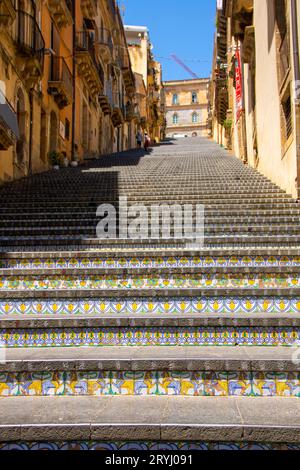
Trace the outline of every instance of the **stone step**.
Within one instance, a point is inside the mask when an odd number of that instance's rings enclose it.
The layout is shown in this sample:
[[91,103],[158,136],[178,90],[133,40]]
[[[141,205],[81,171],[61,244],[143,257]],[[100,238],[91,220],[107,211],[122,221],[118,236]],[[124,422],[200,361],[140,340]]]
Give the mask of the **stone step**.
[[[8,223],[4,224],[0,224],[0,237],[18,236],[19,237],[31,235],[34,237],[40,234],[43,236],[49,235],[60,236],[65,234],[70,237],[73,235],[76,237],[96,237],[96,230],[100,220],[94,220],[88,224],[84,222],[75,220],[67,223],[62,221],[59,222],[43,221],[42,225],[34,224],[31,222],[17,222],[11,221],[10,226]],[[260,223],[250,225],[235,223],[229,225],[219,224],[209,225],[204,222],[204,235],[208,238],[214,235],[234,236],[234,234],[240,235],[266,236],[268,233],[274,236],[296,236],[300,235],[300,220],[292,224],[273,224],[267,223],[263,225]],[[165,238],[164,234],[169,232],[171,238],[175,232],[177,240],[181,239],[177,236],[184,231],[192,234],[196,232],[196,225],[187,224],[183,225],[182,221],[174,224],[170,224],[169,228],[167,231],[163,221],[158,221],[157,230],[155,225],[155,232]],[[149,234],[152,240],[156,240],[157,236],[151,237],[151,221],[142,219],[138,221]],[[128,222],[117,224],[116,228],[120,230],[127,230],[128,226]]]
[[[152,313],[149,309],[149,312],[140,314],[128,313],[127,315],[115,313],[110,313],[109,316],[96,314],[91,314],[88,316],[75,313],[70,313],[67,315],[56,313],[49,316],[45,314],[37,314],[24,313],[20,316],[12,315],[0,316],[0,328],[4,331],[20,331],[56,329],[58,330],[73,329],[107,329],[124,328],[128,329],[145,328],[184,328],[187,330],[190,328],[200,328],[202,333],[206,328],[214,328],[219,331],[242,328],[246,332],[254,330],[260,331],[272,329],[274,331],[282,330],[289,331],[293,330],[295,334],[294,339],[297,340],[298,330],[300,326],[300,315],[293,312],[284,312],[280,314],[262,311],[246,313],[231,313],[225,312],[221,314],[212,312],[200,316],[197,312],[183,313]],[[19,337],[12,338],[17,342]]]
[[181,297],[192,298],[196,296],[200,297],[221,296],[235,297],[239,296],[250,296],[254,298],[264,296],[276,296],[278,300],[293,296],[299,297],[300,293],[299,280],[296,287],[248,287],[245,281],[246,286],[226,287],[215,285],[211,287],[197,286],[199,287],[179,287],[175,286],[161,287],[144,286],[140,287],[136,286],[130,288],[126,287],[109,287],[101,285],[98,287],[97,283],[93,288],[88,282],[86,287],[81,287],[76,283],[71,287],[71,280],[68,286],[59,288],[54,285],[51,289],[49,286],[45,288],[30,287],[0,289],[0,299],[23,299],[25,303],[25,299],[81,299],[99,299],[100,295],[103,298],[145,298],[151,296],[155,298],[159,296],[172,303]]
[[[300,440],[300,404],[296,398],[266,397],[256,397],[254,401],[246,397],[187,397],[175,396],[171,398],[162,396],[85,397],[20,397],[0,398],[0,439],[3,448],[15,447],[19,443],[30,448],[32,443],[35,447],[39,442],[49,443],[47,449],[59,442],[67,447],[74,441],[77,449],[84,442],[97,444],[102,442],[98,449],[115,450],[118,442],[147,442],[151,448],[151,442],[171,442],[180,449],[183,443],[200,443],[206,448],[220,447],[215,443],[232,443],[235,448],[244,447],[245,443],[269,443],[270,448],[283,448]],[[293,448],[300,448],[296,443]]]
[[[0,226],[7,227],[11,224],[14,224],[14,227],[30,227],[35,225],[52,226],[58,226],[63,223],[72,226],[76,225],[83,226],[93,225],[99,221],[95,219],[97,214],[93,213],[89,215],[84,213],[79,214],[75,213],[69,214],[62,214],[59,216],[56,214],[32,214],[4,215],[0,221]],[[245,226],[260,225],[275,225],[283,226],[296,224],[300,225],[299,216],[291,214],[290,216],[270,216],[266,217],[261,215],[239,217],[231,216],[224,217],[216,215],[213,217],[205,216],[205,224],[207,227],[211,226],[215,227],[221,224],[225,227],[237,225]],[[170,220],[171,226],[175,225],[172,216]],[[163,218],[160,213],[158,220],[162,222]],[[196,218],[193,216],[193,222],[196,223]]]

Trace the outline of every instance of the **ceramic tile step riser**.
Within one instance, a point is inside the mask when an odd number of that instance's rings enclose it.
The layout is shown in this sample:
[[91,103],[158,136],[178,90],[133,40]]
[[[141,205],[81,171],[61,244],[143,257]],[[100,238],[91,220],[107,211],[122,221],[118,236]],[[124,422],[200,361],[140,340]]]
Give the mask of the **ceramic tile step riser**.
[[108,274],[99,274],[95,275],[89,274],[81,276],[77,274],[69,275],[62,273],[55,275],[37,275],[5,276],[0,277],[0,297],[3,292],[30,291],[34,292],[38,291],[65,290],[107,290],[122,289],[126,290],[147,289],[151,290],[184,289],[254,289],[300,289],[300,275],[295,273],[279,274],[273,275],[269,273],[263,274],[245,274],[241,272],[234,274],[173,274],[167,273],[164,275],[157,273],[156,275],[152,272],[142,275],[135,275],[128,273],[124,275]]
[[300,450],[300,444],[287,443],[251,442],[245,442],[241,443],[233,442],[178,441],[167,441],[163,442],[159,441],[144,441],[138,440],[134,441],[85,441],[81,440],[65,441],[54,441],[48,442],[46,438],[43,442],[34,441],[32,442],[19,441],[15,442],[0,442],[0,451],[18,451],[22,450],[31,451],[56,451],[65,450],[70,451],[74,450],[79,451],[128,451],[161,451],[188,451],[192,450],[197,451],[222,451],[226,450],[231,451],[254,451],[270,450],[279,451],[291,451]]
[[164,316],[197,316],[206,318],[211,315],[247,315],[251,314],[263,316],[267,314],[280,318],[286,315],[290,315],[295,319],[299,318],[300,310],[300,304],[299,293],[293,292],[289,295],[279,295],[268,293],[261,295],[245,294],[240,296],[240,289],[236,296],[214,295],[210,291],[208,296],[193,296],[187,297],[182,294],[178,296],[170,295],[166,297],[149,295],[142,297],[135,297],[131,295],[127,297],[104,297],[98,294],[95,298],[87,297],[85,292],[77,298],[73,295],[67,299],[65,292],[61,299],[57,295],[53,297],[47,293],[41,298],[24,298],[24,292],[18,300],[15,295],[7,298],[0,297],[0,317],[4,319],[13,317],[20,320],[28,315],[33,318],[54,318],[58,315],[67,318],[71,315],[80,318],[92,319],[96,316],[100,318],[118,317],[126,319],[130,316],[155,316],[159,317]]
[[272,347],[283,346],[300,347],[300,325],[296,327],[289,326],[283,327],[245,327],[210,327],[206,326],[200,327],[132,327],[107,327],[99,328],[95,327],[51,328],[47,327],[43,329],[37,328],[28,328],[0,329],[0,342],[1,348],[39,348],[104,347],[112,346],[125,347],[157,347],[161,346],[176,347],[204,347],[215,346],[222,347],[226,346],[237,347],[241,346]]
[[163,269],[218,269],[233,272],[241,268],[244,270],[249,269],[275,271],[282,269],[292,269],[292,273],[300,267],[300,256],[298,256],[297,251],[293,254],[264,253],[266,252],[255,253],[243,252],[239,254],[226,253],[219,255],[213,252],[204,250],[196,254],[190,253],[182,253],[174,252],[173,254],[165,255],[155,252],[145,254],[138,256],[131,256],[110,252],[100,256],[95,252],[80,252],[76,253],[64,252],[34,253],[36,252],[10,253],[6,253],[0,256],[0,268],[4,273],[6,269],[15,270],[19,270],[26,273],[30,270],[36,271],[42,269],[49,273],[54,269],[60,270],[75,269],[91,270],[89,269],[103,269],[107,270],[116,269],[152,269],[161,271]]
[[97,370],[67,372],[63,370],[15,373],[0,373],[0,397],[54,396],[172,396],[213,397],[265,397],[300,398],[300,372],[263,372],[259,371],[247,372],[226,371],[216,372],[204,372],[200,371],[190,372],[175,371],[169,372],[159,371],[138,371],[134,372],[126,371],[101,371]]

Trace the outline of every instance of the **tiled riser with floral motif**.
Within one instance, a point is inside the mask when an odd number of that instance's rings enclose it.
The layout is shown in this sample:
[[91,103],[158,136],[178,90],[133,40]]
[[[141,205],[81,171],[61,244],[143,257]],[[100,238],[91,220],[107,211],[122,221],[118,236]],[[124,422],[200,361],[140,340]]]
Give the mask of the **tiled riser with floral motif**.
[[22,315],[26,314],[31,315],[67,315],[71,314],[80,315],[99,315],[122,314],[127,316],[131,314],[186,314],[235,313],[274,313],[279,315],[285,313],[300,314],[300,297],[262,296],[216,297],[200,297],[170,298],[166,299],[160,298],[131,298],[126,299],[116,298],[104,298],[93,300],[89,298],[71,301],[67,300],[26,300],[22,301],[14,300],[0,300],[0,315],[4,316],[11,315]]
[[92,328],[88,329],[82,328],[72,329],[0,330],[0,346],[8,348],[33,348],[54,347],[133,346],[243,346],[292,346],[300,344],[300,328],[266,328],[260,327],[231,328],[197,327],[173,328],[161,327],[159,328],[108,328],[100,329]]
[[260,289],[277,288],[300,288],[300,278],[298,275],[284,274],[262,274],[258,275],[252,274],[228,274],[204,275],[186,274],[184,275],[154,276],[156,275],[140,276],[116,276],[110,275],[68,276],[61,275],[51,276],[16,276],[0,277],[0,290],[23,290],[44,291],[57,289],[62,290],[91,289],[98,290],[103,289],[107,290],[112,289],[176,289],[181,288],[192,289],[209,288],[213,289],[220,288]]
[[79,268],[83,269],[96,268],[112,269],[119,268],[149,268],[153,269],[170,268],[191,268],[228,267],[295,267],[300,266],[300,256],[250,256],[232,256],[228,257],[224,256],[203,256],[186,257],[180,256],[140,256],[108,258],[96,257],[70,258],[66,257],[56,258],[55,257],[26,259],[16,258],[7,259],[7,258],[0,259],[0,268],[21,269],[48,269],[52,268],[61,269]]
[[158,371],[138,372],[104,371],[71,372],[56,371],[58,372],[40,372],[0,373],[0,397],[19,396],[82,396],[148,395],[214,396],[221,396],[270,397],[274,396],[287,397],[300,397],[300,372],[285,373],[249,372],[171,372]]
[[157,451],[211,451],[215,450],[228,451],[253,450],[300,450],[300,444],[274,443],[228,442],[147,442],[111,442],[77,441],[73,442],[16,442],[0,443],[0,451],[40,451],[44,450],[49,451],[64,451],[68,450],[81,451],[91,450],[100,451]]

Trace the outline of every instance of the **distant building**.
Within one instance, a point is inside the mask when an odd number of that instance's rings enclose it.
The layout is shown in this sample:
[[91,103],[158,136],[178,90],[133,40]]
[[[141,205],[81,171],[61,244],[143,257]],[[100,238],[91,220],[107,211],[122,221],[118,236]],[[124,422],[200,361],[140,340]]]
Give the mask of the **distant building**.
[[168,81],[164,82],[167,129],[166,131],[167,137],[171,137],[175,134],[183,134],[190,137],[195,136],[207,136],[208,104],[207,94],[209,82],[209,78],[184,80],[172,81]]
[[158,142],[165,137],[165,121],[164,98],[164,94],[162,82],[162,68],[160,63],[155,60],[152,51],[152,45],[150,41],[148,28],[144,26],[136,26],[126,25],[124,28],[131,62],[131,66],[135,76],[136,82],[137,98],[137,102],[140,112],[140,128],[144,131],[148,131],[153,141]]

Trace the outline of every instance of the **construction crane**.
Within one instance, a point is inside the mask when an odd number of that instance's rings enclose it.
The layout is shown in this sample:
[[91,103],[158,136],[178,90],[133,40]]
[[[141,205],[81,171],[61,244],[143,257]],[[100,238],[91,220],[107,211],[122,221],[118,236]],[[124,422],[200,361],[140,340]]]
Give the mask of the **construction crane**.
[[185,63],[174,54],[173,55],[172,53],[171,58],[177,63],[184,69],[194,78],[196,79],[199,78]]

